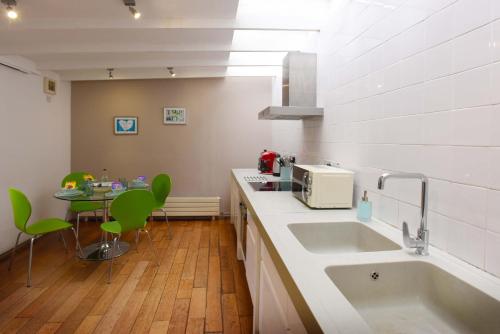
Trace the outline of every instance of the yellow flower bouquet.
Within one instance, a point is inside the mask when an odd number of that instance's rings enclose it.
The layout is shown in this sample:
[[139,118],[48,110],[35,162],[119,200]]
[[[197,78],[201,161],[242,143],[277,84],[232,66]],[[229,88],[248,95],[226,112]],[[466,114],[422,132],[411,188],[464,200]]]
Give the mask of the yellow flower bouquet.
[[75,189],[77,184],[76,181],[69,181],[65,183],[64,188],[65,189]]

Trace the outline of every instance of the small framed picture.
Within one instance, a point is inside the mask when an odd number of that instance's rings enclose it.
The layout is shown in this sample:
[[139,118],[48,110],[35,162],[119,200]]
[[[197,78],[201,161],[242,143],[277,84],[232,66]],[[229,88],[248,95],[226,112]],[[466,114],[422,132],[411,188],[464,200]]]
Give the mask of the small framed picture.
[[43,89],[45,94],[54,95],[56,94],[56,81],[47,77],[44,77]]
[[185,108],[181,108],[165,107],[164,110],[164,118],[163,123],[166,124],[172,124],[183,125],[187,124],[186,116],[186,110]]
[[137,135],[138,133],[138,117],[118,116],[119,117],[114,117],[114,134],[117,135]]

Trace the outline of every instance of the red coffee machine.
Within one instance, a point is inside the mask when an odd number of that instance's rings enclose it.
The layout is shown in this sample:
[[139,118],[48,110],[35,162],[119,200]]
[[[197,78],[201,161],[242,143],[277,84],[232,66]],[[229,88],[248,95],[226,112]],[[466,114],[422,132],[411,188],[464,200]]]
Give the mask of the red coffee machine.
[[261,154],[258,163],[258,169],[261,174],[273,174],[273,166],[274,162],[278,155],[279,154],[273,151],[264,150]]

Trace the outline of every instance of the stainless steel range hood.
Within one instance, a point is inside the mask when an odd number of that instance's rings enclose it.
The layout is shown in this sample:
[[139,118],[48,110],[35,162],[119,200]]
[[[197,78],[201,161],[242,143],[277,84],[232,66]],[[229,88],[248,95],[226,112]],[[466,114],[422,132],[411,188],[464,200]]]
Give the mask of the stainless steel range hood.
[[259,112],[258,117],[263,120],[298,120],[311,117],[323,117],[323,108],[316,107],[316,97],[317,58],[317,54],[297,52],[291,52],[284,58],[283,65],[282,98],[282,106],[270,106]]

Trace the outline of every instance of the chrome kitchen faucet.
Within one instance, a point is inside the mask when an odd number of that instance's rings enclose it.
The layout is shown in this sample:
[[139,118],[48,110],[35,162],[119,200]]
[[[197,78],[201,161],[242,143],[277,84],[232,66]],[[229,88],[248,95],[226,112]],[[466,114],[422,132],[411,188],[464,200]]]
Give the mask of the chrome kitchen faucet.
[[417,232],[417,237],[415,238],[410,237],[407,223],[403,221],[403,241],[405,246],[409,248],[416,248],[415,254],[420,255],[428,255],[429,237],[429,231],[427,228],[428,195],[428,179],[424,174],[418,173],[383,173],[378,180],[378,189],[383,190],[385,182],[388,178],[411,179],[420,179],[422,184],[421,197],[421,217],[420,226]]

